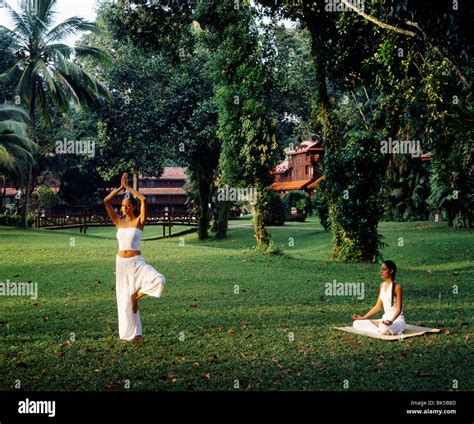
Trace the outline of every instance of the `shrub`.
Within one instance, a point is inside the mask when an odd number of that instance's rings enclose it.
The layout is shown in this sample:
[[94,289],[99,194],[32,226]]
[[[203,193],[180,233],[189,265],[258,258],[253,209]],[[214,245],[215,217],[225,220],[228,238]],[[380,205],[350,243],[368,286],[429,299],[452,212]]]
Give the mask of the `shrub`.
[[264,225],[269,226],[280,226],[284,225],[285,220],[287,220],[290,214],[288,205],[280,195],[275,192],[271,192],[270,199],[267,208],[264,213]]
[[311,198],[309,194],[303,191],[289,191],[283,196],[283,200],[288,204],[289,208],[295,207],[299,213],[303,213],[306,217],[311,211],[312,207],[311,202]]
[[378,224],[382,216],[382,200],[380,196],[381,183],[385,170],[383,159],[378,147],[381,137],[366,130],[358,130],[350,133],[347,145],[341,149],[332,153],[330,159],[326,158],[324,193],[329,201],[329,218],[334,236],[334,245],[333,256],[335,260],[356,261],[365,261],[376,262],[380,257],[380,251],[385,245],[378,231]]
[[321,181],[312,199],[312,207],[316,212],[319,217],[321,224],[327,232],[330,229],[329,214],[329,203],[327,199],[323,193],[323,188],[326,181]]
[[[23,221],[21,216],[19,215],[11,216],[13,215],[4,215],[0,214],[0,226],[16,226],[20,227],[23,226]],[[31,227],[35,221],[35,217],[29,214],[28,219],[28,227]]]
[[298,213],[296,214],[290,214],[287,220],[289,222],[304,222],[306,218],[306,216],[307,215]]
[[38,186],[37,193],[38,198],[36,204],[37,208],[44,211],[47,215],[48,214],[52,213],[57,204],[59,200],[59,195],[50,188],[44,185]]

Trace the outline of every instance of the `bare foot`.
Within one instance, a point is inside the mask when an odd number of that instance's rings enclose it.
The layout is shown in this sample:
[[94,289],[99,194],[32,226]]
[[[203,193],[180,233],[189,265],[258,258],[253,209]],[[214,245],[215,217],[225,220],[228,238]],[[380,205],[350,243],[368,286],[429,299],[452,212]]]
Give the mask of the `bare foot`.
[[131,340],[136,343],[137,343],[141,341],[142,337],[142,335],[138,335],[133,339]]
[[137,293],[131,295],[132,309],[133,313],[136,314],[138,310],[138,301],[137,297],[138,297]]

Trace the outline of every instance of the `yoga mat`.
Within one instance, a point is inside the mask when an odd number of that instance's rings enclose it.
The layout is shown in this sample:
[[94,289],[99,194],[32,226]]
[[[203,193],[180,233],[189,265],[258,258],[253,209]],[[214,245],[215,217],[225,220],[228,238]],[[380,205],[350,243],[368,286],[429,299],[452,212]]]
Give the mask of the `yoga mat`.
[[407,324],[405,332],[399,335],[381,335],[373,333],[358,330],[351,326],[345,327],[334,327],[335,329],[346,332],[351,333],[363,335],[378,339],[387,340],[397,340],[410,337],[419,336],[428,333],[437,333],[442,330],[435,328],[430,328],[412,325]]

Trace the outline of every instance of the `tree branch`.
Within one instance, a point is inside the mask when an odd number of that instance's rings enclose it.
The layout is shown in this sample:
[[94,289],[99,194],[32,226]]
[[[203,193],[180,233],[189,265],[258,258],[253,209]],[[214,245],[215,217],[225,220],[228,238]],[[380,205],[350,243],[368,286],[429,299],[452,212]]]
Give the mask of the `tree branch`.
[[421,29],[417,23],[411,21],[407,21],[406,24],[415,27],[419,31],[423,38],[423,40],[436,54],[441,60],[445,60],[455,71],[459,78],[467,85],[467,79],[457,65],[453,63],[451,59],[446,56],[441,49],[431,43],[428,39],[425,32]]
[[368,20],[385,29],[388,29],[398,33],[403,34],[407,36],[414,37],[417,35],[415,32],[407,30],[402,29],[389,24],[383,22],[369,15],[349,2],[349,0],[341,0],[341,2],[361,16]]
[[[377,19],[372,16],[367,14],[363,11],[352,4],[351,4],[349,0],[341,0],[342,3],[355,12],[367,20],[374,23],[382,28],[390,30],[407,36],[414,37],[418,36],[419,34],[415,32],[407,30],[402,29],[385,23]],[[428,39],[425,33],[421,29],[415,22],[407,21],[406,24],[414,27],[418,30],[422,37],[424,42],[432,49],[441,60],[445,60],[454,70],[460,79],[467,85],[467,80],[458,66],[451,61],[442,51],[441,49],[433,45]]]

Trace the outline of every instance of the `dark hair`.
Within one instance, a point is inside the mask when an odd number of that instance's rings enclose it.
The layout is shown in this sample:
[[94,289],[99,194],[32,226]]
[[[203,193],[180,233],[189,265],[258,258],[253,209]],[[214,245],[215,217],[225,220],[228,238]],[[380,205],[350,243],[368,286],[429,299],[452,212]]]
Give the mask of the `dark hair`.
[[124,200],[128,200],[135,208],[134,213],[135,217],[138,217],[140,215],[139,212],[138,202],[136,198],[132,195],[131,194],[128,196],[126,196],[122,199]]
[[397,270],[397,266],[396,265],[393,261],[389,260],[387,260],[383,262],[387,267],[389,271],[393,271],[393,273],[391,273],[392,284],[391,297],[391,306],[393,306],[394,300],[394,286],[396,283],[395,279]]

